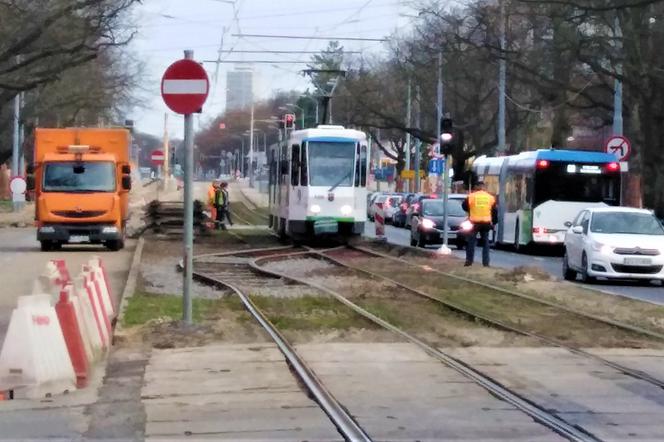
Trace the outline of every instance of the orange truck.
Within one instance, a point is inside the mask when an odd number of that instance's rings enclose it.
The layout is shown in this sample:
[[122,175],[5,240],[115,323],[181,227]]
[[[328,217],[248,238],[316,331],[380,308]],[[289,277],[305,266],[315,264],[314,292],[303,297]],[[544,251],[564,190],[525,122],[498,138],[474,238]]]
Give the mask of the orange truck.
[[35,191],[37,237],[43,251],[58,249],[65,243],[83,243],[102,244],[114,251],[123,248],[125,239],[129,192],[131,188],[130,159],[131,134],[128,129],[112,128],[75,128],[53,129],[37,128],[35,132],[34,164],[28,167],[28,188]]

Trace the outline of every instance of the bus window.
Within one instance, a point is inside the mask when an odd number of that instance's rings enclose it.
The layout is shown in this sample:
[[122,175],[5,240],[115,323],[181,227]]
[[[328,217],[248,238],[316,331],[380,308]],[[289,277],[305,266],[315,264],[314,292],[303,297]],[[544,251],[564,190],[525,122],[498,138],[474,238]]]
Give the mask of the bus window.
[[300,145],[293,145],[291,153],[291,186],[299,186],[300,164]]
[[540,204],[549,200],[577,202],[603,202],[610,205],[619,205],[620,185],[620,176],[616,174],[586,174],[578,172],[573,172],[579,168],[568,169],[568,163],[552,163],[545,169],[537,169],[535,180],[535,204]]
[[306,145],[307,144],[303,143],[301,149],[300,173],[300,185],[304,186],[308,185],[308,173],[307,154],[307,150]]

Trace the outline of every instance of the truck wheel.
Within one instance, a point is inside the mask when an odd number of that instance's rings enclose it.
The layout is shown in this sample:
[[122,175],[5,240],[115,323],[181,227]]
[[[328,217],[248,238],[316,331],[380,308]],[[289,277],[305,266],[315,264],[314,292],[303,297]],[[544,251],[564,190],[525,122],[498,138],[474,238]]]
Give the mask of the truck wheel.
[[50,251],[52,250],[52,246],[51,242],[46,240],[42,240],[41,242],[40,240],[41,251],[45,252]]
[[114,251],[118,251],[124,247],[124,241],[120,240],[112,240],[107,242],[106,241],[106,246],[109,250]]

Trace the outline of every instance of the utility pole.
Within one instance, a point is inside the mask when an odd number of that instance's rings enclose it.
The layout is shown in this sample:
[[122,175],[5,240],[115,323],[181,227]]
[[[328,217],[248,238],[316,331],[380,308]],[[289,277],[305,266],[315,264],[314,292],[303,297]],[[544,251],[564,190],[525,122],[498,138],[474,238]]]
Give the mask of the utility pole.
[[[416,193],[420,192],[420,174],[421,152],[421,143],[420,139],[417,139],[415,145],[416,145],[415,158],[415,191]],[[420,130],[421,118],[421,99],[420,88],[419,83],[416,87],[416,127]]]
[[[613,135],[623,136],[623,114],[622,110],[623,106],[623,86],[620,79],[616,78],[614,84],[614,105],[613,128]],[[616,14],[615,21],[615,30],[614,34],[616,38],[616,48],[618,49],[618,53],[622,52],[622,32],[619,18]],[[616,64],[616,72],[618,76],[622,76],[623,71],[623,67],[621,63]]]
[[[412,121],[411,103],[412,99],[412,82],[410,74],[408,78],[407,95],[407,107],[406,126],[408,129],[411,127]],[[411,167],[411,136],[408,131],[406,134],[405,159],[405,170],[409,171]],[[410,180],[408,179],[405,183],[405,191],[408,192],[410,191]]]
[[[13,134],[12,157],[12,176],[20,176],[20,148],[20,132],[19,128],[20,114],[20,92],[14,98],[13,123]],[[17,201],[13,201],[13,211],[16,212],[20,211],[21,203]]]
[[164,160],[163,169],[166,179],[170,179],[170,157],[169,146],[168,123],[168,113],[164,113],[164,123],[163,144]]
[[500,49],[501,49],[499,65],[499,95],[498,124],[498,154],[503,155],[506,150],[506,76],[506,19],[505,2],[508,0],[500,0]]
[[249,163],[249,184],[252,189],[254,186],[254,173],[253,160],[254,154],[253,156],[254,138],[254,106],[253,95],[252,100],[250,114],[250,128]]

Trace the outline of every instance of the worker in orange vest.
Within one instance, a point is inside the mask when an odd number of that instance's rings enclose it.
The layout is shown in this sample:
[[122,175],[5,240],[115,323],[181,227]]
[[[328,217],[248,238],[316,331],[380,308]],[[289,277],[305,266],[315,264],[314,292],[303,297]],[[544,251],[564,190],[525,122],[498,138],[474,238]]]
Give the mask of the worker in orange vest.
[[219,180],[213,180],[210,185],[207,192],[208,205],[210,212],[210,218],[214,223],[217,217],[216,209],[215,204],[215,198],[217,190],[219,186]]
[[473,225],[473,229],[469,234],[466,252],[466,259],[465,266],[471,266],[474,261],[474,257],[478,233],[483,243],[482,261],[484,266],[488,267],[490,263],[490,249],[489,232],[493,231],[493,226],[497,218],[497,214],[496,201],[495,197],[486,191],[483,181],[479,180],[475,184],[473,192],[469,194],[462,204],[463,209],[469,213],[469,220]]

